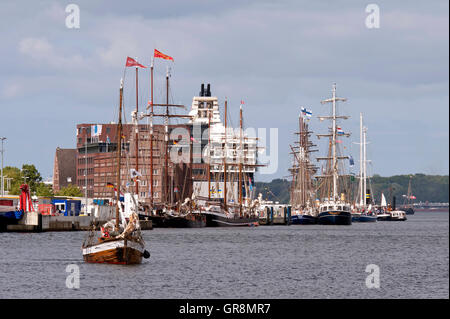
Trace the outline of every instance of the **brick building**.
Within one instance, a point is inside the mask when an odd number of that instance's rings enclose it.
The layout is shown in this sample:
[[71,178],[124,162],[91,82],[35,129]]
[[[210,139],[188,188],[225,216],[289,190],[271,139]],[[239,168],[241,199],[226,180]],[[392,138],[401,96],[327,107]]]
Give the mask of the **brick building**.
[[[77,156],[76,165],[77,185],[85,193],[87,185],[87,197],[94,198],[109,198],[114,197],[114,189],[107,184],[116,184],[117,174],[117,124],[100,124],[84,123],[77,125]],[[200,162],[190,165],[186,164],[190,159],[185,160],[178,164],[174,163],[169,155],[168,162],[168,180],[164,183],[164,169],[165,165],[164,148],[164,125],[153,125],[153,197],[155,203],[162,201],[162,196],[166,195],[168,200],[175,201],[188,195],[189,190],[192,191],[192,181],[187,181],[190,177],[192,167],[193,180],[207,180],[205,164]],[[141,175],[138,190],[139,198],[145,202],[150,202],[150,141],[149,126],[145,124],[139,124],[138,157],[138,170]],[[130,174],[136,163],[135,140],[135,126],[131,124],[123,124],[123,148],[121,162],[121,191],[135,190],[136,184],[131,178]],[[191,136],[182,136],[193,132],[191,124],[169,125],[169,154],[175,154],[183,149],[188,154],[191,147],[187,141],[191,141]],[[180,190],[185,190],[185,194],[181,194]],[[198,158],[201,154],[191,156]],[[167,189],[163,189],[163,185],[167,185]],[[180,128],[184,130],[174,131]],[[200,145],[204,146],[204,140]]]
[[77,149],[63,149],[58,147],[55,153],[53,175],[53,191],[56,192],[60,191],[62,188],[66,187],[70,184],[77,185],[77,176],[76,167],[77,153]]

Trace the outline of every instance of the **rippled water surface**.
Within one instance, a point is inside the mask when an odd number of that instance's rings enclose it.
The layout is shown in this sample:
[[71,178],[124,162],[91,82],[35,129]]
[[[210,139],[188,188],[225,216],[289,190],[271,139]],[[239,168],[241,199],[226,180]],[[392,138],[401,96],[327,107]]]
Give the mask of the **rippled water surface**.
[[[418,212],[405,222],[354,223],[350,226],[293,225],[289,226],[263,226],[251,228],[156,229],[144,232],[147,248],[151,253],[151,259],[144,259],[142,264],[131,266],[83,263],[80,247],[86,232],[8,233],[0,233],[0,298],[386,298],[449,298],[449,212]],[[365,271],[368,264],[377,264],[380,268],[380,289],[368,289],[365,284],[368,275]],[[77,264],[80,270],[80,289],[70,289],[66,287],[66,267],[70,264]]]

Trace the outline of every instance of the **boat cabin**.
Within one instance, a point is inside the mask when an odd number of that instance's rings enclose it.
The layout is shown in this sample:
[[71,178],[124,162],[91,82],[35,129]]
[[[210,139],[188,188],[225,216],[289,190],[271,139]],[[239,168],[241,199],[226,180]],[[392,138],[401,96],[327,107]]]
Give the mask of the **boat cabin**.
[[346,211],[350,212],[351,210],[350,206],[349,206],[345,204],[324,204],[320,206],[320,212],[335,211]]

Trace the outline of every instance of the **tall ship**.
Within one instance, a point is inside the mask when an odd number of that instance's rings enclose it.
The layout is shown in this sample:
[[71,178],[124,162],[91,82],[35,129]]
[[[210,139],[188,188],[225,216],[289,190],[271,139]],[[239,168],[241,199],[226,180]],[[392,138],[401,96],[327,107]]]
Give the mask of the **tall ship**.
[[403,211],[408,215],[413,215],[415,212],[413,205],[413,200],[417,198],[412,194],[411,184],[412,176],[410,176],[408,186],[407,194],[402,196],[404,197],[404,200],[403,205],[400,207],[398,208]]
[[331,103],[331,114],[327,116],[319,116],[320,121],[329,120],[331,123],[327,134],[318,134],[317,138],[325,137],[329,138],[328,149],[328,153],[326,157],[316,157],[317,161],[326,161],[326,166],[322,168],[322,175],[317,176],[319,185],[318,186],[320,197],[318,220],[318,224],[337,225],[351,225],[352,221],[351,210],[351,205],[348,200],[349,194],[348,176],[344,175],[344,167],[343,160],[348,160],[349,157],[343,155],[340,146],[342,142],[339,138],[351,136],[338,125],[338,121],[350,118],[344,115],[339,115],[337,107],[337,102],[345,102],[345,98],[336,97],[336,84],[332,85],[332,98],[321,101],[322,104]]
[[[172,119],[185,120],[191,119],[190,115],[180,114],[175,110],[186,109],[184,105],[169,103],[170,92],[169,88],[170,70],[168,66],[165,78],[165,103],[154,103],[154,58],[162,56],[156,49],[150,65],[150,97],[145,114],[139,114],[137,107],[133,117],[137,128],[137,123],[139,119],[147,118],[147,129],[149,133],[148,154],[149,161],[148,198],[141,199],[148,212],[140,217],[151,219],[155,227],[191,228],[206,227],[206,217],[200,214],[199,210],[195,208],[195,202],[193,196],[193,146],[194,142],[192,125],[186,124],[171,124]],[[164,129],[162,134],[155,132],[154,127],[155,118],[161,118]],[[155,175],[155,167],[161,168],[161,172],[157,178]],[[161,186],[161,192],[154,191],[159,182]],[[155,149],[155,145],[160,145],[162,149]],[[136,141],[140,138],[136,134]],[[137,141],[135,149],[138,150]],[[159,165],[154,165],[156,160]],[[137,150],[136,159],[139,155]]]
[[302,106],[299,118],[299,131],[294,133],[299,137],[294,146],[290,145],[293,162],[290,172],[292,177],[290,195],[290,204],[292,208],[291,219],[292,224],[313,224],[317,223],[318,208],[315,200],[316,196],[315,181],[313,177],[318,168],[313,164],[310,158],[310,153],[318,150],[313,148],[315,146],[310,140],[311,131],[309,129],[308,121],[313,113]]
[[211,95],[210,84],[201,86],[200,96],[194,97],[190,113],[192,126],[197,127],[206,127],[205,134],[202,134],[201,149],[202,161],[206,163],[205,179],[196,179],[193,184],[194,199],[199,210],[206,218],[206,222],[208,227],[252,226],[257,225],[259,219],[257,213],[258,200],[254,200],[254,175],[258,166],[257,161],[257,139],[244,133],[243,110],[243,104],[241,100],[239,115],[239,127],[237,131],[228,126],[228,100],[224,101],[224,123],[221,122],[218,98]]
[[354,209],[352,213],[352,221],[365,222],[377,222],[377,217],[374,212],[373,202],[371,194],[373,193],[367,183],[368,179],[370,186],[370,181],[367,175],[367,164],[368,162],[366,153],[367,145],[366,136],[367,138],[367,128],[363,124],[363,116],[360,112],[360,144],[359,142],[360,150],[360,165],[359,179],[358,198],[355,202]]

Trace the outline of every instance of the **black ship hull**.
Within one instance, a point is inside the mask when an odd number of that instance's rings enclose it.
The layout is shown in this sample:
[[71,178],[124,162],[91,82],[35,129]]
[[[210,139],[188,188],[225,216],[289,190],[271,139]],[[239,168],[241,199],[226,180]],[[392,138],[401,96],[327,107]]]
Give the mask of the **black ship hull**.
[[295,225],[295,224],[308,225],[316,224],[317,222],[317,217],[309,215],[295,215],[291,216],[291,223]]
[[189,215],[181,217],[182,216],[167,216],[164,221],[164,227],[173,228],[197,228],[206,227],[206,217],[202,215],[198,214],[194,214],[196,215]]
[[197,228],[206,227],[206,217],[200,214],[188,214],[190,215],[183,216],[161,215],[156,215],[148,217],[153,223],[153,227],[158,228]]
[[352,223],[352,217],[350,212],[344,211],[328,211],[324,212],[321,212],[318,217],[317,223],[323,225],[351,225]]
[[223,214],[213,213],[205,213],[206,219],[206,226],[209,227],[250,227],[259,225],[259,217],[229,217]]

